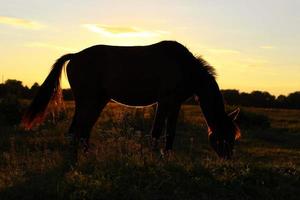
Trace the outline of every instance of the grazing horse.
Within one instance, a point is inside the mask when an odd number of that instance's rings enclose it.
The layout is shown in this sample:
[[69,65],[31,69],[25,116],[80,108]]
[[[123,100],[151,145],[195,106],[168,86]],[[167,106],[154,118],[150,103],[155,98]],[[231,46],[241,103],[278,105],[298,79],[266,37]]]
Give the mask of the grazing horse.
[[87,48],[77,53],[64,55],[55,62],[50,73],[44,82],[23,118],[23,126],[30,128],[42,120],[49,102],[60,96],[60,77],[64,64],[69,61],[66,68],[68,78],[75,100],[75,113],[69,131],[74,141],[83,140],[87,147],[91,130],[102,110],[111,98],[112,99],[123,104],[134,106],[144,106],[157,103],[157,108],[152,131],[152,140],[155,145],[166,125],[166,139],[165,150],[172,150],[177,120],[181,104],[188,98],[194,95],[200,100],[200,105],[208,126],[209,140],[212,147],[221,158],[231,158],[234,142],[240,135],[240,131],[234,121],[239,111],[237,110],[228,115],[225,111],[223,98],[214,76],[214,69],[200,57],[196,57],[185,47],[176,41],[163,41],[158,43],[146,46],[118,46],[98,45]]

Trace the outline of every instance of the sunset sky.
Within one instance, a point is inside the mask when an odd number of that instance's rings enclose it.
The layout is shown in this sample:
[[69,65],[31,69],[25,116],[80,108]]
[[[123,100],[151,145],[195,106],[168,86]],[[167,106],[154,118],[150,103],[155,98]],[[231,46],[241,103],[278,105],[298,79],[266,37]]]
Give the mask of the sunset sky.
[[[53,0],[49,1],[33,0],[0,0],[0,72],[1,80],[12,79],[18,79],[30,87],[35,82],[42,83],[49,72],[51,66],[56,59],[66,53],[79,51],[89,46],[97,44],[124,45],[144,45],[153,43],[163,40],[175,40],[185,45],[196,55],[200,55],[217,69],[217,81],[222,89],[237,89],[248,92],[255,90],[268,91],[275,95],[284,94],[300,90],[300,0],[294,0],[169,0],[153,0],[149,1],[135,0]],[[63,87],[68,87],[67,80],[63,79]]]

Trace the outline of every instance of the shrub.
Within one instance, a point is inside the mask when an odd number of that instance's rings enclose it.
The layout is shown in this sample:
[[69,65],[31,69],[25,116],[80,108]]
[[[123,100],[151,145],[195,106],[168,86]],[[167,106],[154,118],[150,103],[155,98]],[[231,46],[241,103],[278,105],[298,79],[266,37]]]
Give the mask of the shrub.
[[0,125],[8,125],[10,126],[19,124],[21,119],[23,107],[20,103],[19,100],[16,95],[7,95],[7,96],[1,99],[0,100]]

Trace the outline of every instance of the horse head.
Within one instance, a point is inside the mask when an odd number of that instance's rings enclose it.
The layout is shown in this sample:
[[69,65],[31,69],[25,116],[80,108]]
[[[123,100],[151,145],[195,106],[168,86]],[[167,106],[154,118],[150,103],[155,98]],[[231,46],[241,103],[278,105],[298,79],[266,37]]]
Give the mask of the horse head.
[[227,115],[223,116],[221,120],[219,125],[214,128],[213,130],[209,129],[209,140],[210,144],[220,158],[226,159],[230,159],[232,157],[235,141],[239,139],[241,137],[240,130],[235,122],[240,110],[239,107],[232,112]]

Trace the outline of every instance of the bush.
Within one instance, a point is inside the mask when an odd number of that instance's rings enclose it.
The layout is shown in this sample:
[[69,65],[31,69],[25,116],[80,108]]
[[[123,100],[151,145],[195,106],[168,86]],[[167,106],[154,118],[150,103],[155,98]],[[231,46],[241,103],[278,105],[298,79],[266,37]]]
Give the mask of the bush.
[[22,106],[19,101],[19,100],[16,95],[7,95],[7,96],[1,99],[0,100],[0,125],[6,125],[11,126],[19,124],[21,120],[23,107]]

